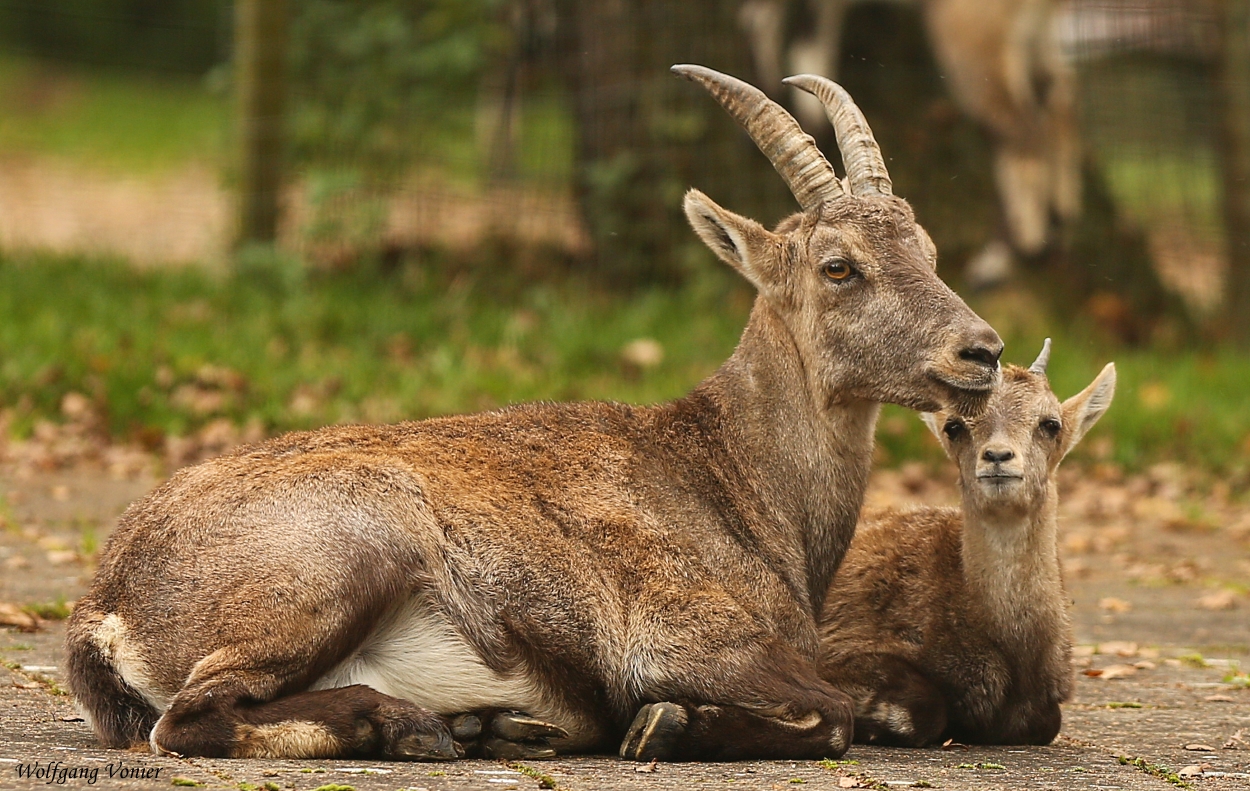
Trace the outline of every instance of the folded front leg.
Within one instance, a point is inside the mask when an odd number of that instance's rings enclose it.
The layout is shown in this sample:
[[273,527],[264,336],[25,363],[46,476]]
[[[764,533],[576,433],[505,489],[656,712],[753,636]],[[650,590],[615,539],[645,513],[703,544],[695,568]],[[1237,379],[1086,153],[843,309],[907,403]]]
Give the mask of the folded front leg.
[[813,665],[779,650],[739,677],[721,680],[714,698],[680,697],[643,706],[632,722],[620,749],[620,757],[632,760],[721,761],[756,759],[811,759],[840,757],[851,743],[853,731],[852,700],[820,679]]

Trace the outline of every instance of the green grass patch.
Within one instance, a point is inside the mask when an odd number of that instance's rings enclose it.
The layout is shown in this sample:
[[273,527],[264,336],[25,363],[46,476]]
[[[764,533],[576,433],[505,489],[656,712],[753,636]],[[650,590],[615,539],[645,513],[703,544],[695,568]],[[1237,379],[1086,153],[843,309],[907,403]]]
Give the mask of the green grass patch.
[[[0,402],[8,408],[11,433],[28,437],[39,421],[60,422],[66,394],[82,394],[94,405],[109,436],[159,447],[166,435],[185,436],[220,418],[270,433],[347,422],[383,422],[489,409],[523,401],[600,399],[649,404],[680,396],[719,366],[732,351],[747,319],[753,294],[735,276],[711,264],[686,287],[614,292],[571,277],[532,280],[510,273],[507,262],[470,267],[432,254],[385,275],[366,267],[352,273],[306,275],[295,262],[259,262],[232,277],[194,269],[136,271],[120,263],[56,257],[0,258]],[[1079,392],[1108,360],[1117,362],[1119,381],[1114,405],[1073,455],[1138,470],[1165,458],[1221,474],[1240,491],[1247,488],[1250,411],[1244,409],[1244,382],[1250,381],[1250,357],[1229,348],[1160,350],[1118,348],[1074,333],[1051,330],[1056,342],[1049,377],[1061,399]],[[880,462],[890,465],[913,459],[947,463],[914,412],[886,406],[878,434]],[[1026,365],[1035,357],[1044,329],[1029,337],[1007,336],[1006,360]],[[638,338],[657,341],[663,358],[645,367],[629,361],[621,350]],[[84,551],[90,554],[92,537],[84,534]]]
[[47,63],[7,55],[0,58],[0,150],[63,157],[99,167],[134,172],[152,172],[191,162],[218,164],[224,161],[232,109],[226,97],[207,90],[203,79]]
[[559,789],[558,785],[553,777],[527,765],[516,762],[506,763],[507,767],[537,781],[539,788],[548,789]]
[[1176,787],[1188,789],[1193,788],[1191,784],[1180,778],[1178,774],[1168,767],[1149,763],[1144,758],[1138,757],[1117,756],[1118,762],[1122,765],[1135,767],[1144,773],[1165,781]]

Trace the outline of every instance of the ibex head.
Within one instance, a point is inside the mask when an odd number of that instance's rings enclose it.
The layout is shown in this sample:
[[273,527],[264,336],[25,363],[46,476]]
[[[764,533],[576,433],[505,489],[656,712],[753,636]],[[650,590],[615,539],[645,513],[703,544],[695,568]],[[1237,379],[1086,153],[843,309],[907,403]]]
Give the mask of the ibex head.
[[889,402],[927,411],[988,391],[996,380],[1002,343],[997,334],[936,276],[936,249],[905,201],[892,195],[891,181],[876,142],[861,112],[841,86],[811,74],[788,78],[785,82],[812,93],[823,103],[834,126],[847,176],[843,181],[789,113],[751,85],[701,66],[677,65],[672,71],[705,87],[742,126],[782,176],[802,209],[770,232],[756,222],[723,209],[698,190],[688,192],[684,211],[698,235],[717,255],[744,275],[787,327],[800,354],[813,394],[828,403],[862,400]]
[[977,416],[967,416],[954,409],[921,416],[960,469],[964,502],[983,512],[1028,512],[1047,496],[1048,483],[1063,458],[1107,410],[1113,398],[1116,381],[1115,363],[1108,363],[1092,383],[1081,392],[1061,403],[1051,390],[1046,375],[1051,343],[1047,338],[1038,359],[1027,369],[1011,365],[1004,367],[1001,381]]

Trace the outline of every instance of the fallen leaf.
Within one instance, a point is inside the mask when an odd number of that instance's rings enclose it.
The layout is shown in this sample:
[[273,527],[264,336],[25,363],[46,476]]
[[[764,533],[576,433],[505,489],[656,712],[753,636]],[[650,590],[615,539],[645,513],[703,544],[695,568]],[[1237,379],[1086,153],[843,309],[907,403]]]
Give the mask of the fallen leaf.
[[55,550],[46,552],[47,561],[52,565],[62,565],[74,562],[78,559],[77,553],[72,550]]
[[19,631],[30,632],[38,631],[42,624],[41,619],[12,603],[0,602],[0,625],[16,627]]
[[1195,600],[1195,604],[1202,609],[1213,610],[1228,610],[1233,609],[1237,606],[1236,597],[1233,591],[1227,589],[1224,589],[1202,596]]
[[964,749],[965,750],[969,749],[968,745],[957,742],[953,739],[946,739],[941,746],[942,750]]
[[1098,677],[1104,680],[1110,680],[1134,675],[1139,671],[1133,665],[1121,664],[1104,667]]
[[1190,751],[1214,752],[1215,748],[1209,746],[1204,744],[1196,743],[1185,745],[1183,749]]
[[[1114,655],[1122,657],[1132,657],[1138,654],[1138,644],[1135,642],[1123,641],[1109,641],[1097,645],[1097,653],[1107,655]],[[1128,610],[1123,610],[1115,609],[1116,612],[1123,612]],[[1103,609],[1113,609],[1115,608],[1105,607]],[[1117,600],[1114,601],[1122,602],[1124,600]],[[1103,599],[1105,603],[1109,599]],[[1104,606],[1100,601],[1100,607]]]
[[857,778],[843,776],[838,779],[838,788],[857,788],[861,787]]
[[1198,765],[1190,765],[1181,769],[1176,773],[1180,777],[1197,777],[1203,774],[1202,768]]
[[645,765],[636,767],[634,771],[638,773],[655,773],[657,768],[658,760],[653,758],[650,762]]
[[1098,604],[1100,609],[1115,613],[1125,613],[1132,610],[1132,603],[1126,600],[1115,597],[1106,597],[1101,599]]
[[66,722],[83,722],[86,720],[80,716],[70,715],[59,717],[59,721]]
[[1219,694],[1207,696],[1203,699],[1209,702],[1234,702],[1234,700],[1231,696]]
[[1096,646],[1090,645],[1077,645],[1072,647],[1072,657],[1089,657],[1094,655],[1097,651]]
[[1133,664],[1134,667],[1140,670],[1152,670],[1156,668],[1155,663],[1148,661],[1143,660]]

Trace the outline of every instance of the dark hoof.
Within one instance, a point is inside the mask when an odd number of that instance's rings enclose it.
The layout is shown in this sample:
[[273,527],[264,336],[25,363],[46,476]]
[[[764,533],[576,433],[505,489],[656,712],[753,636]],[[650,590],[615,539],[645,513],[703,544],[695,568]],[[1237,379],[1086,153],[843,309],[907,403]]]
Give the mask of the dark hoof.
[[555,758],[557,754],[555,750],[543,744],[535,743],[525,743],[489,737],[482,740],[481,746],[483,757],[505,760],[543,760]]
[[643,762],[654,760],[667,760],[674,755],[678,741],[685,731],[688,721],[688,714],[684,708],[674,703],[664,702],[644,706],[639,712],[628,730],[620,749],[621,759]]
[[454,760],[463,756],[463,750],[459,748],[452,739],[450,732],[443,728],[433,732],[412,733],[399,738],[387,752],[387,757],[396,760],[423,761],[437,761]]
[[521,713],[499,713],[491,720],[489,732],[499,739],[511,742],[527,742],[541,739],[556,738],[567,738],[568,734],[563,728],[531,717]]
[[479,737],[483,731],[481,719],[473,714],[462,714],[451,719],[449,726],[453,738],[459,741],[473,740]]

